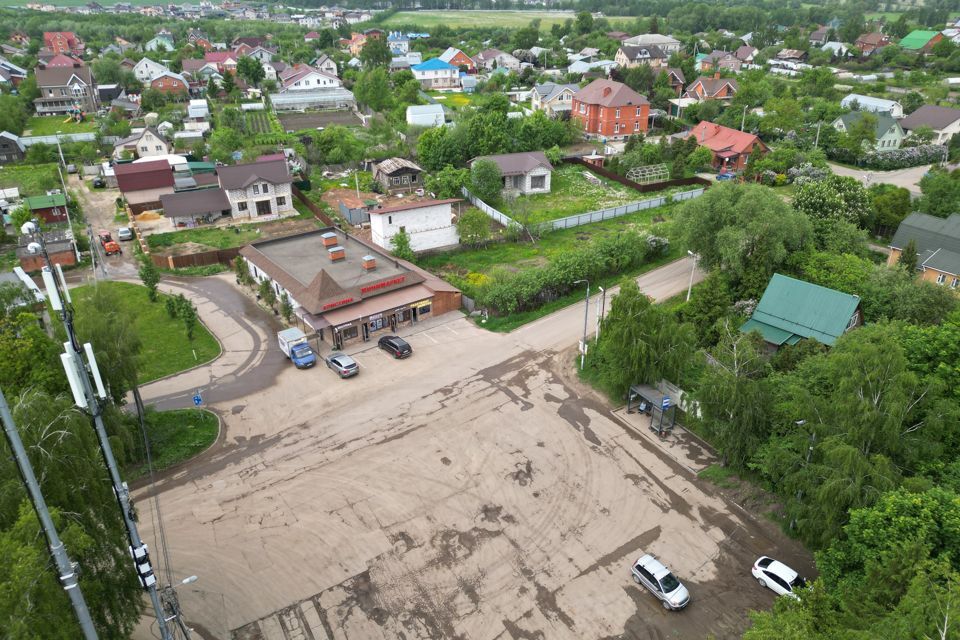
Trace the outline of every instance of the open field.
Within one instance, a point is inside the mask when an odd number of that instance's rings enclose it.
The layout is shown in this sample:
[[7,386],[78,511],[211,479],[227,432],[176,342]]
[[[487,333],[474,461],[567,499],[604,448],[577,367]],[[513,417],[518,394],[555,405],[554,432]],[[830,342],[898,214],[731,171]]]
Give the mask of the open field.
[[28,122],[25,131],[29,131],[29,135],[55,135],[58,131],[64,134],[76,133],[95,132],[98,128],[92,116],[88,115],[84,121],[79,123],[75,122],[72,118],[65,122],[67,116],[54,116],[32,117]]
[[[157,302],[149,302],[147,289],[143,286],[129,283],[104,281],[97,286],[108,286],[117,293],[121,308],[130,312],[134,319],[134,329],[141,342],[138,371],[139,381],[143,383],[176,373],[208,361],[219,355],[221,350],[218,342],[201,323],[194,328],[194,340],[188,340],[183,322],[168,315],[164,305],[165,296],[161,295]],[[77,312],[91,311],[88,307],[89,285],[72,290]]]
[[[575,18],[574,11],[516,11],[472,10],[452,11],[399,11],[381,24],[386,27],[414,25],[425,30],[442,24],[452,28],[487,27],[521,28],[528,26],[533,19],[541,19],[541,31],[548,31],[555,24],[563,24],[566,20]],[[620,17],[612,16],[607,18],[613,26],[634,21],[635,17]]]
[[518,220],[516,212],[525,211],[529,213],[529,223],[535,223],[548,221],[655,197],[658,194],[644,194],[602,177],[589,173],[600,181],[599,185],[592,183],[583,175],[589,171],[580,165],[564,164],[554,170],[551,179],[551,193],[525,196],[520,196],[512,201],[503,202],[498,208],[513,219]]
[[28,196],[43,195],[48,190],[62,188],[56,164],[28,165],[6,165],[0,168],[0,188],[9,188],[18,187],[21,197]]
[[314,129],[321,126],[341,125],[346,126],[360,126],[361,122],[353,112],[328,111],[322,112],[290,113],[279,113],[278,117],[285,131],[297,131],[307,129]]

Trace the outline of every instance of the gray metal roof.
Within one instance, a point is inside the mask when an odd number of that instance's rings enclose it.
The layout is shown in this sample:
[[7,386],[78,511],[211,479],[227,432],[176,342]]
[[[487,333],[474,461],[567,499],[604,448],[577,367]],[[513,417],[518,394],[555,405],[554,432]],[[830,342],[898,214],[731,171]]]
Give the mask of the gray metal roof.
[[905,130],[912,130],[922,126],[928,126],[937,131],[945,129],[953,123],[960,119],[960,110],[951,108],[932,105],[924,105],[899,122]]
[[902,250],[912,238],[917,248],[919,265],[954,274],[960,273],[960,214],[952,214],[946,219],[921,213],[913,213],[903,220],[890,244],[892,248]]
[[286,160],[274,160],[266,162],[259,162],[219,167],[217,171],[221,187],[225,189],[243,189],[254,182],[260,180],[276,184],[288,183],[292,182]]
[[532,152],[522,152],[518,153],[483,156],[474,159],[471,163],[481,160],[488,160],[494,162],[500,170],[502,176],[517,175],[523,175],[539,167],[544,167],[552,171],[553,167],[542,151],[534,151]]

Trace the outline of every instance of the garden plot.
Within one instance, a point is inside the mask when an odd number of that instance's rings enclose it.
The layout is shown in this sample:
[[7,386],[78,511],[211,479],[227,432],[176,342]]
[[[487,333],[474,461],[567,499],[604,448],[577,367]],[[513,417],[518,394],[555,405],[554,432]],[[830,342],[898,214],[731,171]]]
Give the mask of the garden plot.
[[296,131],[334,125],[351,126],[358,126],[362,124],[355,114],[349,111],[329,111],[323,112],[288,113],[277,114],[285,131]]
[[560,166],[554,170],[551,179],[551,193],[507,198],[497,207],[505,214],[518,221],[522,220],[529,224],[539,223],[606,208],[618,206],[652,197],[659,194],[643,194],[635,190],[589,172],[583,166],[570,164]]

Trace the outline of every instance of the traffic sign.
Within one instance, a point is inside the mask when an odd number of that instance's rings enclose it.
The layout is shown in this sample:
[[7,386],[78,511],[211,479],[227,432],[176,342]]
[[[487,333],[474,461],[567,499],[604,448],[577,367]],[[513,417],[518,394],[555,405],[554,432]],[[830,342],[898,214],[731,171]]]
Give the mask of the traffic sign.
[[193,401],[195,406],[199,406],[203,403],[203,399],[200,393],[198,392],[197,394],[193,396]]
[[662,409],[665,410],[669,409],[671,405],[671,401],[670,397],[666,396],[665,395],[662,401]]

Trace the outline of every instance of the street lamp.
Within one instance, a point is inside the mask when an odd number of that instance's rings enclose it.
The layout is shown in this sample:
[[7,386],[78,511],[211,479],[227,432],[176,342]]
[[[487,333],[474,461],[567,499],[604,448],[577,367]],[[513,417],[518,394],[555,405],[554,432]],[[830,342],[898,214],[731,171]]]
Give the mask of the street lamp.
[[587,347],[588,316],[589,308],[589,301],[590,287],[588,279],[574,281],[573,285],[584,283],[586,284],[585,305],[584,318],[583,339],[581,345],[581,361],[580,365],[581,371],[584,369],[585,363],[585,355]]
[[686,301],[689,302],[691,296],[693,280],[697,262],[698,255],[688,249],[687,251],[688,255],[693,258],[687,292]]

